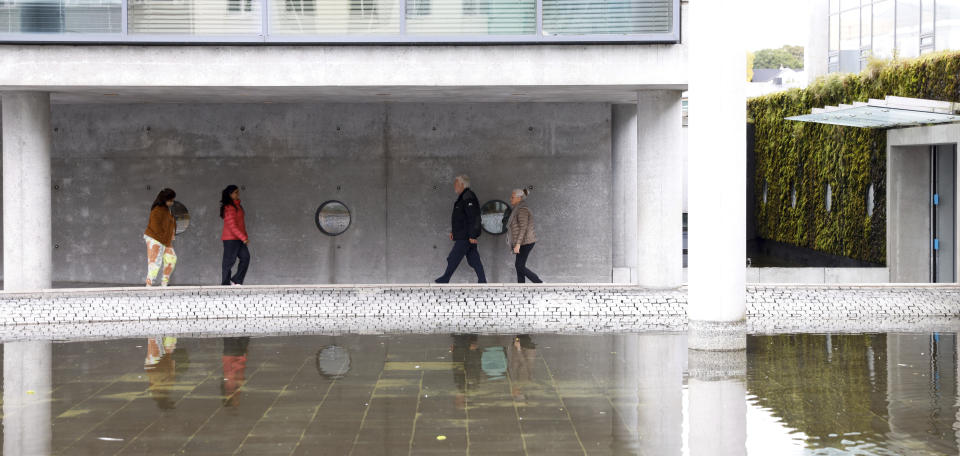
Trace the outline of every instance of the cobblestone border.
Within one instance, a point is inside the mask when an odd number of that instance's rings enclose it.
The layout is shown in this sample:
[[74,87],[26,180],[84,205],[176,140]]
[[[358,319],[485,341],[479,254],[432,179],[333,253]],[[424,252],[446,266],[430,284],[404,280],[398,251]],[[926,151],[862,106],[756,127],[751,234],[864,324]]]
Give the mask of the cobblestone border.
[[[164,333],[199,334],[265,334],[355,332],[625,332],[652,330],[686,330],[686,288],[659,290],[610,284],[574,285],[441,285],[290,286],[129,288],[53,290],[36,293],[0,292],[0,340],[46,337],[85,337],[96,338]],[[936,285],[765,285],[747,287],[747,332],[842,332],[956,330],[960,307],[960,287]]]

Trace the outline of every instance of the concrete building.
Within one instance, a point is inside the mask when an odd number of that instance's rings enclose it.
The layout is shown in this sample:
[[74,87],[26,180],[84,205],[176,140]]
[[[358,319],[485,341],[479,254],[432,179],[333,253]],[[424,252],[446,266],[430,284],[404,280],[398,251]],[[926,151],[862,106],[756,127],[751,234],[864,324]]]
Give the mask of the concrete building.
[[[563,2],[381,1],[349,0],[334,4],[303,0],[196,0],[172,3],[122,0],[76,3],[63,0],[46,4],[6,2],[0,15],[0,90],[3,94],[4,278],[7,291],[50,288],[52,281],[139,284],[145,268],[142,235],[151,198],[163,187],[173,187],[190,214],[189,227],[176,238],[179,260],[172,284],[217,284],[220,256],[218,195],[231,182],[242,187],[253,256],[249,284],[429,282],[441,272],[447,251],[453,175],[468,173],[482,202],[508,199],[511,188],[530,187],[540,241],[529,266],[551,282],[619,282],[651,287],[678,287],[682,281],[683,134],[681,96],[686,89],[699,102],[689,115],[690,292],[697,321],[742,321],[744,316],[743,219],[744,206],[742,36],[714,22],[728,2],[646,1],[598,2],[580,10]],[[512,282],[512,258],[501,237],[487,233],[481,239],[481,253],[491,281]],[[318,229],[318,206],[334,199],[350,210],[349,229],[334,237]],[[463,270],[453,280],[469,281]]]

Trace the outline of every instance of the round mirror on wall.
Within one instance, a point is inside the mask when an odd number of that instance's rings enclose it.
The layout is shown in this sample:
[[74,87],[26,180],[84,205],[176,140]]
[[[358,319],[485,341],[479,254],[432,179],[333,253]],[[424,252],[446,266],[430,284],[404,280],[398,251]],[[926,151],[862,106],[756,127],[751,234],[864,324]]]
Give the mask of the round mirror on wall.
[[340,201],[331,200],[320,205],[315,214],[315,221],[319,230],[325,234],[332,236],[336,236],[346,231],[349,227],[351,223],[351,215],[349,209]]
[[173,205],[170,208],[171,213],[174,217],[176,222],[176,228],[175,233],[180,234],[186,231],[190,224],[190,217],[188,209],[183,204],[178,201],[174,201]]
[[501,200],[492,200],[485,203],[481,208],[481,224],[484,231],[490,234],[497,235],[506,233],[510,207],[507,203]]

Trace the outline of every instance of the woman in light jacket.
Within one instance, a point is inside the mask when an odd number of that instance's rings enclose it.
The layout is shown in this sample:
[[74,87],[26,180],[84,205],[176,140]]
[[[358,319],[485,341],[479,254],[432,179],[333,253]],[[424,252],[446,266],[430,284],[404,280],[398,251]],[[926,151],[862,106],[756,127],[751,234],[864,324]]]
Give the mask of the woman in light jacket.
[[143,237],[146,243],[148,255],[148,270],[145,283],[148,287],[153,285],[156,278],[162,267],[162,277],[161,286],[167,286],[171,275],[176,265],[177,257],[172,245],[175,237],[176,221],[170,210],[177,194],[171,189],[165,187],[157,196],[151,207],[148,224]]
[[[247,245],[249,240],[245,227],[245,214],[239,198],[239,188],[234,185],[229,185],[222,192],[221,198],[220,215],[224,222],[221,237],[223,243],[222,278],[221,285],[242,285],[246,274],[250,259],[250,255]],[[239,257],[239,263],[236,273],[231,276],[231,269]]]
[[542,283],[541,279],[532,271],[526,267],[526,263],[536,241],[533,216],[525,201],[529,193],[528,189],[516,189],[512,191],[510,202],[512,208],[508,223],[508,243],[516,257],[515,261],[518,283],[524,283],[527,277],[534,283]]

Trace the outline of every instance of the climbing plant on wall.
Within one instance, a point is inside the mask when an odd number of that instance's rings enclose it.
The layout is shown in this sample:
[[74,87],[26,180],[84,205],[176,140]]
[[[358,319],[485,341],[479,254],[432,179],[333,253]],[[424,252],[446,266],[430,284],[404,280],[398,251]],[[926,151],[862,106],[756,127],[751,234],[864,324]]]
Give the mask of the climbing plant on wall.
[[[886,259],[886,130],[844,127],[788,121],[783,118],[809,113],[812,108],[884,97],[890,95],[960,102],[960,52],[932,54],[916,59],[873,63],[860,74],[833,74],[818,80],[805,89],[795,89],[748,100],[748,120],[754,123],[756,218],[758,235],[762,238],[861,260],[884,264]],[[872,209],[867,207],[868,198],[875,204]],[[826,201],[829,193],[831,202],[829,210]],[[872,198],[867,196],[872,187]]]

